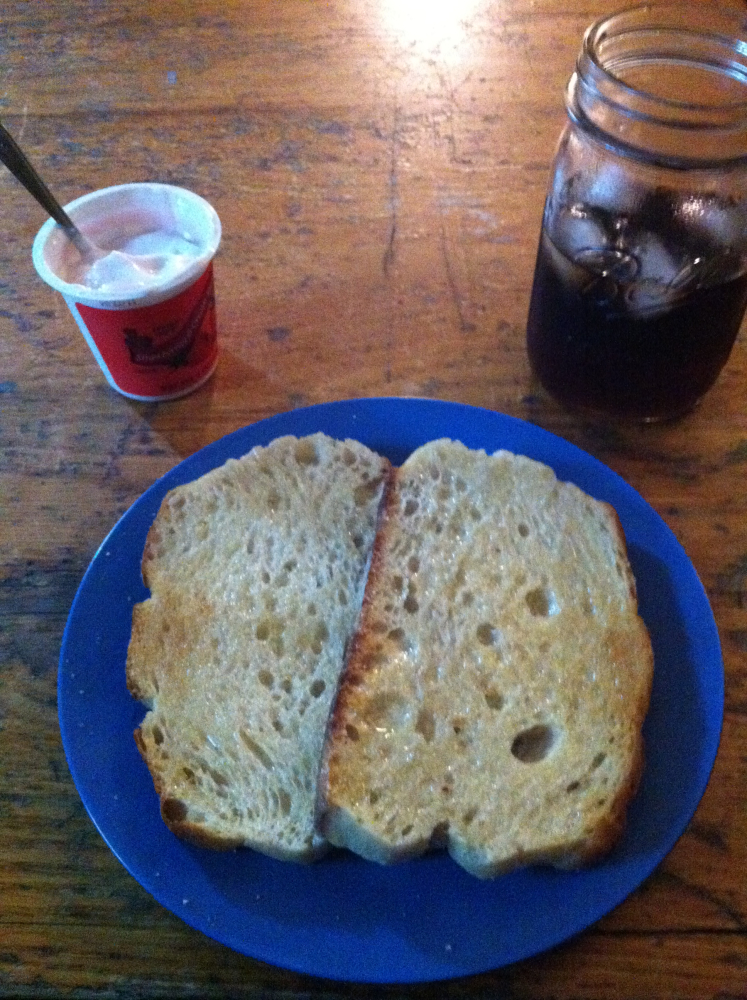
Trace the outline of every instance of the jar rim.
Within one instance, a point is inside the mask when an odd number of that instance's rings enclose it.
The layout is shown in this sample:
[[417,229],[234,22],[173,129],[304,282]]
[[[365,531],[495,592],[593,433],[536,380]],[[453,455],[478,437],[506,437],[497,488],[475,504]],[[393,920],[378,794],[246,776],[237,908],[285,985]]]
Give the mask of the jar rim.
[[[691,38],[698,35],[711,41],[726,49],[731,49],[745,57],[744,68],[745,97],[740,100],[723,102],[722,107],[747,108],[747,20],[733,11],[716,6],[708,8],[708,17],[697,5],[676,2],[649,4],[624,8],[610,15],[606,15],[589,26],[585,33],[582,45],[582,56],[586,55],[600,71],[613,79],[624,88],[633,92],[646,93],[655,100],[676,107],[713,109],[713,104],[667,98],[635,88],[613,72],[604,64],[600,50],[605,40],[613,36],[653,34],[664,31],[675,32]],[[740,27],[746,38],[741,40],[736,33]],[[646,23],[643,19],[652,15],[653,19]],[[724,30],[717,30],[720,25]]]
[[[586,30],[574,73],[567,89],[566,102],[570,117],[605,141],[646,159],[658,160],[672,166],[686,166],[706,161],[718,164],[747,157],[747,19],[731,9],[673,2],[629,7],[599,19]],[[706,81],[708,98],[683,96],[681,77],[697,74],[698,85]],[[640,83],[645,71],[649,80],[653,68],[656,87]]]

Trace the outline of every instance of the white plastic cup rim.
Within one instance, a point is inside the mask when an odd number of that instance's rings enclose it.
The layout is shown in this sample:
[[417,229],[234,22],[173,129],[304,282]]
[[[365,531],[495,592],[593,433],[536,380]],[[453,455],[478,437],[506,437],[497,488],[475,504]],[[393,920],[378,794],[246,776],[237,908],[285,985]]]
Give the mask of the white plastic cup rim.
[[68,240],[61,227],[50,217],[36,235],[32,249],[32,259],[37,272],[46,283],[61,293],[67,302],[71,301],[104,309],[123,309],[154,304],[174,296],[198,279],[215,255],[221,240],[221,225],[219,217],[208,201],[191,191],[177,186],[153,182],[135,182],[100,189],[77,198],[64,207],[71,219],[85,231],[86,225],[115,215],[128,207],[138,206],[156,218],[162,213],[168,213],[189,229],[190,238],[201,247],[202,253],[191,258],[187,266],[176,276],[161,282],[157,281],[141,290],[130,290],[119,296],[106,289],[94,289],[63,280],[54,269],[54,251],[63,252]]

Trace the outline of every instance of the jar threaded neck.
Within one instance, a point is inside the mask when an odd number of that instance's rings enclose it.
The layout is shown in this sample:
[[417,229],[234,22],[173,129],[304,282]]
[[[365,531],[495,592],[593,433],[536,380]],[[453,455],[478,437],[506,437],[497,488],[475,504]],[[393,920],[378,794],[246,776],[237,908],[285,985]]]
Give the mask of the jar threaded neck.
[[747,21],[738,14],[699,5],[663,4],[628,9],[598,21],[588,29],[565,96],[569,116],[579,127],[618,152],[677,169],[708,168],[747,158]]

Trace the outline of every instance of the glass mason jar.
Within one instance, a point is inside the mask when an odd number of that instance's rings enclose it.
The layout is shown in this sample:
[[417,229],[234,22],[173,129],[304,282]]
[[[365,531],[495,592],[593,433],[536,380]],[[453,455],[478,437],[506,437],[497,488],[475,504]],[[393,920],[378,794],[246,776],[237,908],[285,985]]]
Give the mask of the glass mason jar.
[[688,6],[667,5],[632,8],[599,21],[588,29],[565,95],[568,120],[558,144],[547,195],[528,320],[527,343],[530,364],[542,384],[559,401],[574,408],[637,421],[654,421],[677,417],[691,410],[716,380],[732,349],[747,303],[747,22],[708,3]]

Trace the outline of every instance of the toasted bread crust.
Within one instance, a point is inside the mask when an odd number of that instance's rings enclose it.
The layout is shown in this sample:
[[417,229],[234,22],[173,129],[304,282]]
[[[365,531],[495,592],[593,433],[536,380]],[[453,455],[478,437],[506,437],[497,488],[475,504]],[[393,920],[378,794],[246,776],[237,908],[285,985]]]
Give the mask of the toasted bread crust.
[[357,625],[348,642],[345,654],[345,661],[328,719],[317,787],[315,816],[317,827],[321,830],[330,823],[329,812],[334,805],[330,798],[330,791],[336,784],[334,770],[337,760],[334,749],[342,739],[347,721],[347,707],[353,690],[366,681],[370,662],[369,649],[371,642],[372,597],[383,572],[385,556],[392,521],[395,517],[399,501],[397,487],[396,469],[390,468],[385,484],[379,508],[376,533],[371,553],[370,562]]

